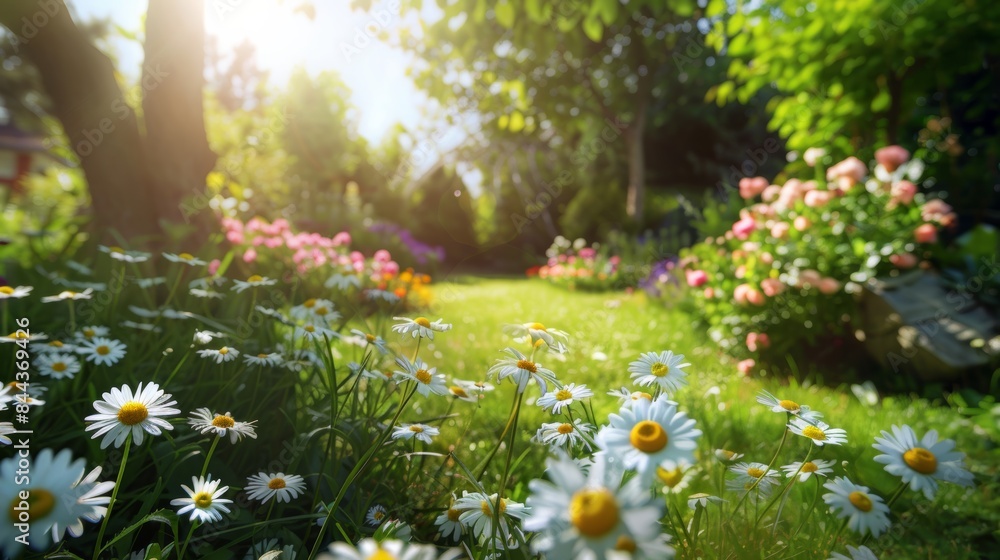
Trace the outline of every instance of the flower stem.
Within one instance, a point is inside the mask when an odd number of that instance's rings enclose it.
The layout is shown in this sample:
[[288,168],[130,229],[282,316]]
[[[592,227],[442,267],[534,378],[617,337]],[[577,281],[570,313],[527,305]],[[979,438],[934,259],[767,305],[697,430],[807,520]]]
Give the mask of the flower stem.
[[101,551],[103,550],[101,546],[108,521],[111,515],[114,506],[128,458],[131,442],[131,435],[126,440],[121,462],[117,476],[115,485],[110,498],[105,515],[100,528],[93,555],[93,560],[97,560]]
[[221,436],[216,436],[214,439],[209,451],[207,455],[200,474],[201,477],[204,478],[207,472],[210,460],[217,446]]

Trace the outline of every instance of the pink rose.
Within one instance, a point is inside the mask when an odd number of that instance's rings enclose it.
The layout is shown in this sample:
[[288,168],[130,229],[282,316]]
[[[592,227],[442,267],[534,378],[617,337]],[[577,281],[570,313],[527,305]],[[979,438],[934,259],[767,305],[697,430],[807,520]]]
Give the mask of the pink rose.
[[351,235],[346,231],[344,232],[339,232],[334,236],[332,241],[334,246],[343,246],[350,245],[352,240]]
[[832,295],[840,290],[840,283],[836,279],[828,277],[824,277],[819,281],[818,288],[820,292],[826,295]]
[[910,253],[903,253],[901,254],[892,254],[889,259],[892,264],[898,268],[903,269],[910,269],[917,265],[918,260],[916,256]]
[[248,263],[252,263],[257,259],[258,255],[256,251],[253,247],[249,247],[244,253],[242,258],[244,262]]
[[935,222],[945,226],[951,225],[955,221],[956,217],[951,206],[940,199],[933,199],[926,202],[921,209],[922,218],[927,222]]
[[799,272],[799,287],[812,286],[818,286],[822,278],[819,272],[815,270],[810,269]]
[[356,263],[360,262],[363,263],[365,259],[364,255],[358,251],[353,251],[349,254],[350,260],[351,258],[352,263]]
[[745,305],[747,302],[747,296],[748,292],[752,290],[751,286],[748,284],[740,284],[734,289],[733,296],[734,302],[738,305]]
[[753,369],[756,365],[755,359],[746,359],[741,361],[737,365],[737,369],[740,374],[744,376],[748,376],[752,373]]
[[703,296],[707,299],[713,299],[715,295],[715,290],[711,287],[709,287],[704,289]]
[[765,301],[765,297],[763,293],[755,289],[751,289],[746,292],[746,298],[747,302],[751,304],[756,306],[760,306],[764,305]]
[[739,181],[739,188],[740,196],[744,199],[751,199],[762,193],[768,186],[769,182],[764,177],[755,177],[753,178],[744,178]]
[[227,231],[226,236],[227,239],[230,243],[238,245],[242,244],[246,241],[244,235],[241,230],[236,230],[235,229]]
[[376,251],[373,257],[374,261],[378,263],[385,263],[391,261],[391,254],[387,250],[381,249]]
[[909,181],[900,181],[892,185],[891,190],[892,202],[899,204],[910,204],[912,201],[918,189],[916,185]]
[[804,199],[805,203],[808,207],[816,208],[824,206],[830,202],[834,197],[833,193],[829,191],[812,190],[807,192]]
[[769,336],[765,333],[750,332],[747,336],[746,341],[746,345],[749,351],[756,352],[760,349],[765,349],[770,347],[770,343]]
[[937,239],[937,228],[932,224],[926,223],[917,227],[914,231],[915,240],[919,243],[934,243]]
[[745,217],[735,223],[732,228],[733,234],[739,239],[743,240],[747,239],[752,232],[756,229],[756,221],[751,217]]
[[910,154],[907,150],[897,145],[892,145],[880,149],[875,152],[875,159],[880,164],[890,173],[894,172],[898,167],[909,160]]
[[793,227],[798,231],[802,232],[809,228],[812,224],[809,219],[804,216],[799,216],[794,219],[793,223]]
[[746,266],[744,265],[739,265],[736,269],[734,273],[734,274],[737,279],[743,279],[746,275]]
[[[859,182],[867,175],[868,171],[867,166],[856,157],[852,156],[828,168],[827,175],[827,180],[837,180],[839,185],[845,190],[849,190],[853,186]],[[841,180],[846,178],[846,182]]]
[[777,185],[770,185],[762,191],[761,197],[763,201],[769,203],[775,201],[779,196],[781,192],[781,187]]
[[685,272],[687,282],[690,287],[699,287],[705,284],[708,280],[707,274],[701,270],[689,270]]
[[826,150],[821,148],[809,148],[804,152],[803,159],[808,166],[813,167],[827,154]]
[[774,261],[773,256],[768,252],[763,252],[760,256],[760,261],[766,265],[771,265]]
[[386,274],[395,275],[399,273],[400,268],[398,264],[394,261],[389,261],[385,263],[381,271]]
[[772,226],[770,234],[777,239],[782,239],[789,233],[790,227],[787,222],[779,222]]
[[785,287],[783,282],[774,278],[768,278],[761,281],[761,289],[767,297],[775,297],[784,291]]

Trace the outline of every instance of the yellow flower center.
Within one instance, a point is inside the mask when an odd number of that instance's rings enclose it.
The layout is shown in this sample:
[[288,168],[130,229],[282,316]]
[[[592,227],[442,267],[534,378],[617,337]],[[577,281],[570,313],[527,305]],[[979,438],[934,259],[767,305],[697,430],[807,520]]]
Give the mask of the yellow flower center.
[[182,253],[178,255],[177,256],[181,259],[186,261],[190,261],[195,259],[195,258],[192,254],[188,253]]
[[250,276],[247,280],[247,282],[251,283],[255,283],[263,281],[263,277],[255,274],[255,275]]
[[279,477],[276,477],[271,479],[268,483],[268,488],[274,490],[282,489],[286,487],[286,483],[284,479]]
[[765,475],[765,471],[759,468],[755,467],[751,467],[746,470],[748,475],[754,478],[759,478]]
[[789,400],[781,400],[778,404],[785,410],[789,412],[797,412],[801,409],[800,405],[793,401]]
[[200,509],[205,509],[211,506],[212,502],[212,495],[207,492],[199,492],[193,497],[194,505]]
[[307,300],[302,305],[306,308],[312,308],[316,303],[316,299],[312,298]]
[[448,519],[452,522],[458,522],[461,514],[459,510],[453,508],[449,508],[447,512]]
[[8,335],[9,340],[10,339],[21,340],[28,339],[29,335],[25,332],[21,331],[22,332],[15,332]]
[[82,331],[85,337],[90,338],[95,337],[96,333],[93,329],[87,328],[86,328]]
[[731,460],[736,454],[736,452],[728,450],[720,450],[721,455],[727,460]]
[[516,366],[520,369],[528,371],[532,373],[537,373],[537,367],[535,363],[531,361],[527,360],[517,360]]
[[528,325],[527,328],[533,330],[546,331],[546,329],[544,325],[540,323],[535,322]]
[[12,523],[24,523],[18,518],[26,512],[29,521],[37,521],[43,519],[55,508],[56,502],[55,496],[47,490],[39,488],[37,489],[28,489],[29,495],[27,500],[28,510],[20,510],[14,508],[20,506],[21,501],[18,495],[11,501],[9,511],[9,516]]
[[416,379],[421,383],[426,384],[430,384],[432,379],[431,374],[427,370],[423,369],[418,369],[415,375]]
[[645,420],[637,423],[632,429],[630,433],[630,442],[636,448],[646,453],[654,453],[663,449],[668,444],[668,435],[659,423],[649,420]]
[[420,433],[424,432],[424,430],[421,426],[415,425],[411,425],[409,428],[410,431],[416,433]]
[[58,372],[62,372],[67,370],[67,366],[65,363],[61,362],[56,362],[51,365],[52,370]]
[[815,426],[810,425],[806,427],[802,430],[802,435],[803,435],[812,439],[822,441],[826,440],[827,438],[826,434],[822,430]]
[[[483,514],[492,517],[493,515],[492,507],[492,502],[485,500],[481,500],[481,510]],[[499,510],[501,514],[504,514],[507,508],[505,499],[501,499],[499,502]]]
[[265,359],[268,358],[268,355],[262,353],[257,355],[257,358],[261,359]]
[[573,398],[573,394],[569,390],[561,389],[555,395],[557,400],[562,401],[569,400]]
[[62,348],[64,345],[61,341],[57,340],[55,340],[51,342],[50,341],[49,346],[50,346],[58,348]]
[[212,422],[212,426],[219,428],[228,429],[234,427],[235,422],[233,418],[227,415],[216,415]]
[[670,470],[665,469],[661,467],[657,467],[656,474],[665,485],[671,488],[675,488],[681,481],[683,477],[683,472],[680,467]]
[[613,529],[619,522],[619,508],[614,496],[608,489],[586,489],[578,491],[573,495],[569,507],[569,516],[572,524],[583,535],[594,538],[603,536]]
[[381,511],[377,511],[373,512],[372,516],[376,521],[380,521],[385,517],[385,513]]
[[368,343],[372,343],[376,341],[376,336],[375,336],[371,334],[366,334],[365,336],[366,340]]
[[935,473],[937,469],[937,460],[934,454],[925,448],[911,448],[903,454],[903,458],[906,464],[912,469],[921,474],[928,475]]
[[458,386],[451,386],[449,389],[452,394],[458,397],[468,397],[467,392],[462,388]]
[[321,306],[315,310],[315,313],[320,316],[323,316],[329,313],[329,309],[324,306]]
[[136,401],[129,401],[121,406],[117,415],[118,421],[125,425],[132,426],[141,423],[148,417],[148,409],[143,403]]
[[221,355],[226,355],[229,353],[229,349],[227,347],[223,347],[219,349],[218,352]]
[[651,367],[651,374],[657,377],[661,377],[667,374],[669,370],[669,367],[662,363],[656,362]]
[[304,328],[304,330],[310,333],[316,332],[315,331],[315,327],[312,325],[306,325]]
[[647,400],[652,401],[652,395],[646,392],[636,392],[631,394],[631,400],[637,400],[641,398]]
[[819,468],[816,464],[810,461],[803,464],[801,468],[800,472],[804,473],[808,473],[817,472]]
[[367,557],[365,560],[396,560],[396,557],[390,553],[380,548],[377,551]]
[[14,289],[9,286],[0,286],[0,293],[7,295],[13,294],[14,293]]
[[861,492],[855,491],[848,495],[850,503],[863,512],[869,512],[872,508],[872,501],[867,495]]
[[99,346],[95,349],[96,353],[103,356],[107,355],[111,352],[110,348],[106,345],[102,345],[100,346]]
[[424,317],[419,317],[414,320],[414,323],[418,324],[420,326],[425,328],[429,328],[430,326],[430,321]]
[[637,549],[637,545],[634,540],[625,535],[621,535],[618,539],[616,543],[615,549],[620,551],[624,551],[629,553],[634,554]]

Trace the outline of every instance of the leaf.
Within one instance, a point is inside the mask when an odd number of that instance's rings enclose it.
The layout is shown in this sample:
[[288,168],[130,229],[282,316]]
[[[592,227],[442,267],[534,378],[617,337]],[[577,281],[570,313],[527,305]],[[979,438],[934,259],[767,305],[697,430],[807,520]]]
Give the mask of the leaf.
[[510,119],[508,115],[501,115],[497,121],[497,126],[502,130],[508,129],[508,124]]
[[582,26],[584,31],[588,38],[595,42],[600,42],[603,35],[603,26],[597,18],[588,15],[584,21]]
[[515,111],[511,114],[508,129],[512,132],[519,132],[524,129],[525,124],[525,120],[523,115],[520,111]]
[[871,105],[871,110],[874,112],[879,112],[884,110],[888,108],[891,100],[891,98],[888,91],[880,91],[878,95],[872,100]]
[[540,0],[526,0],[525,5],[525,10],[529,19],[538,23],[544,23],[547,19]]
[[485,19],[487,9],[487,5],[486,0],[478,0],[476,5],[473,11],[472,18],[474,22],[478,23],[482,23]]
[[516,14],[514,6],[508,1],[504,1],[495,6],[494,10],[497,22],[507,28],[512,28],[514,24]]
[[601,20],[604,24],[609,26],[616,20],[619,8],[619,4],[617,0],[595,0],[595,5],[598,9]]

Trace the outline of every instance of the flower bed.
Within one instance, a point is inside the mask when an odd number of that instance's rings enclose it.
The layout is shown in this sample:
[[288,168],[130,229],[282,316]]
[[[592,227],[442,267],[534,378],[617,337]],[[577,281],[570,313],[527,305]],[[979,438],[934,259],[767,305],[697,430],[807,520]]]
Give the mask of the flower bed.
[[546,252],[547,264],[528,270],[528,276],[535,275],[550,282],[567,288],[598,291],[624,288],[623,282],[624,278],[620,270],[621,258],[616,255],[609,254],[597,243],[588,246],[587,241],[581,238],[571,242],[564,237],[558,236]]

